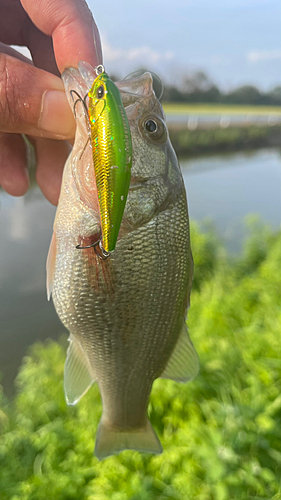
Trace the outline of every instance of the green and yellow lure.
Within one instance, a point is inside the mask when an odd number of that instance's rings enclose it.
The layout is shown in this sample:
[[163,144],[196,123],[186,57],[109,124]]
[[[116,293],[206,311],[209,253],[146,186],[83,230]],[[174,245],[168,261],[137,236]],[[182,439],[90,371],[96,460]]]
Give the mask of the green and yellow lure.
[[91,138],[95,173],[99,204],[102,234],[102,247],[107,254],[115,249],[130,184],[132,160],[132,144],[129,124],[118,88],[105,72],[101,65],[102,71],[94,81],[91,89],[88,94],[89,102],[88,110],[91,130]]

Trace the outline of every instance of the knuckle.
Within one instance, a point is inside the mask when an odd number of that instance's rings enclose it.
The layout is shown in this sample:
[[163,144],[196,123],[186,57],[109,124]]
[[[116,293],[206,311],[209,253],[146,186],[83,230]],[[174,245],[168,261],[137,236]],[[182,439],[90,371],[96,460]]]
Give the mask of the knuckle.
[[7,56],[4,54],[0,54],[0,118],[1,128],[5,130],[10,128],[10,127],[14,128],[16,126],[17,120],[15,112],[15,90],[9,69],[9,64]]
[[11,99],[14,97],[10,94],[14,92],[11,87],[10,82],[7,64],[7,58],[5,54],[1,54],[0,57],[0,118],[1,128],[6,127],[10,120],[11,114]]
[[31,92],[32,75],[30,73],[30,69],[32,72],[32,65],[29,70],[28,65],[26,65],[23,71],[22,62],[5,54],[1,53],[0,56],[0,128],[2,131],[15,132],[21,131],[23,124],[29,124],[33,123],[34,118],[28,98]]

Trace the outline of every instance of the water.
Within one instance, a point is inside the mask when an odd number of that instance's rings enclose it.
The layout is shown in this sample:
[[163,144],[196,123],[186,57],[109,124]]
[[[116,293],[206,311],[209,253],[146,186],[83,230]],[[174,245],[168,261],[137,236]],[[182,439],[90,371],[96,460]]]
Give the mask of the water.
[[[47,301],[45,287],[45,264],[51,235],[55,209],[44,198],[37,187],[33,187],[24,198],[13,198],[0,190],[0,305],[0,371],[4,374],[3,383],[7,393],[11,392],[12,382],[21,360],[29,345],[39,340],[43,340],[49,337],[57,338],[64,330],[54,310],[53,303]],[[281,215],[281,153],[277,150],[264,150],[259,152],[226,156],[216,156],[180,161],[188,194],[190,217],[199,221],[208,217],[214,220],[219,233],[226,241],[229,248],[238,251],[243,237],[243,217],[249,213],[257,213],[276,228],[280,225]]]
[[19,365],[20,361],[28,346],[37,340],[44,339],[50,336],[55,337],[63,328],[54,310],[52,303],[47,303],[45,287],[45,263],[52,230],[55,209],[45,200],[38,187],[33,187],[25,197],[19,198],[14,198],[1,191],[0,196],[0,229],[1,235],[0,254],[0,370],[4,375],[3,384],[9,388]]
[[193,159],[180,162],[187,191],[190,217],[196,220],[201,221],[208,218],[214,221],[219,234],[224,240],[228,249],[233,252],[237,252],[241,250],[243,239],[246,234],[245,217],[250,214],[258,214],[265,221],[271,223],[272,227],[279,228],[281,220],[281,151],[275,150],[262,150],[255,152]]
[[187,128],[194,129],[201,126],[216,126],[220,125],[222,128],[230,126],[251,125],[276,125],[281,123],[281,115],[273,113],[268,115],[244,114],[210,114],[190,113],[186,114],[174,113],[167,113],[166,116],[167,123],[170,125],[181,125],[186,124]]

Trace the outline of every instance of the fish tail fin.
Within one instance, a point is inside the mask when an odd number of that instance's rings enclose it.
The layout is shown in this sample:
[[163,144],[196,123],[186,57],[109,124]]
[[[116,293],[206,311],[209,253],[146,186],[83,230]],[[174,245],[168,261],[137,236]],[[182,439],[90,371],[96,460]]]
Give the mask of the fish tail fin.
[[100,422],[97,433],[95,449],[95,454],[100,460],[114,454],[117,454],[123,450],[128,449],[149,453],[158,454],[162,452],[162,446],[148,418],[145,426],[137,429],[122,429],[111,426],[102,420]]

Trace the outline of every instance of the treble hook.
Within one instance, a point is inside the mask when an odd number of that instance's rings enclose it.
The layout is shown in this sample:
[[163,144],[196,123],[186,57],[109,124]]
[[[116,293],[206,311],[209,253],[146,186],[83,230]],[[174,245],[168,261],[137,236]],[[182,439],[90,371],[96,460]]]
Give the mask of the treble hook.
[[[110,255],[112,253],[107,251],[103,248],[102,244],[102,240],[100,239],[95,242],[89,245],[85,246],[78,245],[77,244],[76,249],[82,250],[85,249],[94,248],[94,250],[96,254],[101,260],[106,260]],[[99,247],[99,251],[97,251],[97,246]]]
[[[82,102],[85,111],[87,116],[88,116],[88,108],[86,103],[86,99],[88,95],[87,93],[84,97],[83,99],[78,92],[74,90],[70,90],[70,94],[74,103],[73,112],[76,119],[76,113],[75,109],[78,102]],[[77,98],[75,102],[74,101],[73,94],[77,96]]]
[[[90,135],[89,127],[89,123],[88,108],[86,102],[86,100],[88,96],[88,94],[85,95],[83,99],[82,98],[79,93],[75,90],[70,90],[70,94],[74,103],[73,110],[74,116],[76,120],[76,107],[78,102],[82,102],[84,109],[86,122],[86,126],[88,129]],[[79,158],[80,161],[90,140],[90,136],[89,136],[87,141],[84,146]],[[74,101],[73,94],[77,96],[77,98],[75,102]]]

